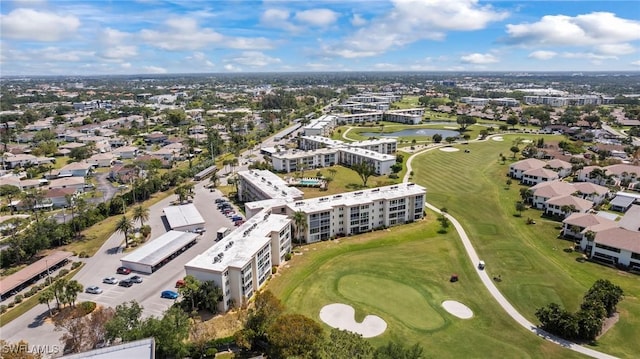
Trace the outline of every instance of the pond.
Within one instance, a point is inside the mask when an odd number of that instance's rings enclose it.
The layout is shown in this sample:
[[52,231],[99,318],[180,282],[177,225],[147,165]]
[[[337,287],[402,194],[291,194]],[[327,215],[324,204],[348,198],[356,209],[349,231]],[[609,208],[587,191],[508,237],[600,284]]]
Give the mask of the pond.
[[440,134],[444,139],[448,137],[457,137],[460,133],[457,131],[442,129],[406,129],[404,130],[382,134],[379,132],[364,132],[358,133],[362,136],[369,137],[396,137],[419,136],[425,136],[431,137],[436,134]]

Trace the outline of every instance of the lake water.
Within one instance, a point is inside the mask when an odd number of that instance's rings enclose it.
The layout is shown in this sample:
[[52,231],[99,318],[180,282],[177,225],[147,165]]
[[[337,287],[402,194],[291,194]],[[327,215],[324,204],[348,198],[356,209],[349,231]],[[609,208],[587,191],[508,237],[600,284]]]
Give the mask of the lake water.
[[407,129],[399,131],[393,132],[380,134],[380,132],[363,132],[358,134],[367,137],[395,137],[418,136],[425,136],[431,137],[436,134],[440,134],[444,139],[448,137],[454,137],[459,136],[459,132],[457,131],[441,129]]

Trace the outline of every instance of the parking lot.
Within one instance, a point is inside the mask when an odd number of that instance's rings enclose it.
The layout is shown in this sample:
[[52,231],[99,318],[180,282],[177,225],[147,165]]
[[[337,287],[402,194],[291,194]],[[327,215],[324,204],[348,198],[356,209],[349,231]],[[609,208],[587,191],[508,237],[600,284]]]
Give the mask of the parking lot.
[[[164,290],[175,290],[175,282],[185,276],[184,265],[193,258],[206,250],[215,243],[216,233],[220,227],[227,227],[232,230],[236,228],[231,220],[218,210],[215,202],[216,198],[221,198],[221,194],[218,190],[211,191],[203,186],[208,182],[203,180],[194,187],[195,195],[193,203],[202,215],[205,220],[204,232],[200,234],[195,245],[173,259],[152,274],[137,273],[133,272],[127,275],[117,274],[116,270],[120,265],[120,258],[127,254],[110,248],[102,248],[100,253],[96,254],[92,259],[100,258],[100,260],[90,261],[75,278],[86,287],[96,285],[104,291],[100,294],[83,293],[79,295],[78,301],[91,300],[103,305],[114,307],[119,304],[130,301],[135,300],[144,307],[144,315],[160,315],[172,304],[173,300],[160,298],[160,293]],[[170,196],[150,208],[149,223],[152,229],[151,236],[152,240],[158,237],[169,230],[162,218],[162,208],[169,206],[175,200],[175,196]],[[143,278],[143,283],[137,283],[130,287],[102,283],[103,278],[112,276],[119,280],[128,278],[134,275],[138,275]]]

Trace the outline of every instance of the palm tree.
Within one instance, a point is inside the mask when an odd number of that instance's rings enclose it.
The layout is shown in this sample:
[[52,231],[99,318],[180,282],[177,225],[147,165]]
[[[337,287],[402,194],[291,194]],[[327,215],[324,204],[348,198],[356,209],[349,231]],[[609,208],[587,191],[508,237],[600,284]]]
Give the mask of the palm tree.
[[216,187],[218,186],[219,182],[219,176],[217,175],[217,171],[211,175],[210,180],[211,186],[215,188]]
[[48,288],[41,292],[41,293],[38,298],[38,302],[41,304],[46,304],[48,308],[49,316],[53,315],[52,314],[50,305],[50,301],[54,299],[54,295],[53,291],[49,288]]
[[129,232],[133,229],[133,226],[131,222],[126,216],[127,215],[123,215],[121,219],[117,222],[116,227],[116,231],[124,234],[125,240],[125,248],[129,247],[128,246],[128,236]]
[[307,217],[305,213],[300,210],[296,211],[293,215],[294,229],[298,243],[302,242],[301,234],[306,232],[307,226]]
[[65,287],[65,295],[67,302],[71,304],[73,306],[75,306],[75,302],[77,298],[78,294],[82,292],[84,288],[83,287],[79,282],[75,280],[70,280]]
[[141,205],[134,207],[133,211],[132,218],[134,222],[139,220],[140,222],[140,227],[144,227],[144,221],[147,221],[149,218],[149,209],[144,207]]

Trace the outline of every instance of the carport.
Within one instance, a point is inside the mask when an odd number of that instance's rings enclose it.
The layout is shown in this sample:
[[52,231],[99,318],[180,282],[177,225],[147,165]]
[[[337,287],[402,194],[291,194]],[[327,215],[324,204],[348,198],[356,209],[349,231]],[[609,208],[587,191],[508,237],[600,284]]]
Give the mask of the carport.
[[199,227],[203,227],[205,223],[204,219],[197,209],[194,204],[188,204],[184,205],[180,205],[167,207],[163,209],[168,223],[171,230],[184,231],[192,231]]
[[172,230],[155,239],[141,247],[121,259],[121,265],[135,271],[150,274],[187,249],[195,244],[199,234]]

